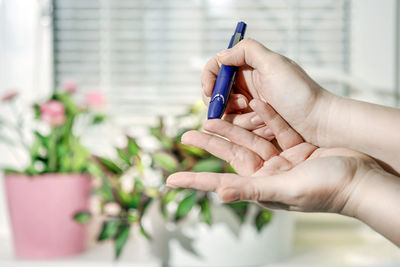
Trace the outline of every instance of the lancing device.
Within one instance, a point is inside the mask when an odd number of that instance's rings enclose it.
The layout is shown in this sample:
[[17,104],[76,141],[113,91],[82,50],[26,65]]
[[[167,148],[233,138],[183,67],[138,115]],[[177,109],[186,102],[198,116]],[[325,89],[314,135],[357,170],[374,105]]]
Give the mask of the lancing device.
[[[213,91],[209,105],[208,112],[208,119],[214,119],[221,118],[226,108],[227,104],[235,77],[237,69],[235,66],[231,66],[221,65],[217,78],[215,82]],[[236,29],[231,39],[229,44],[228,49],[231,48],[243,39],[246,29],[247,25],[243,22],[238,22]]]

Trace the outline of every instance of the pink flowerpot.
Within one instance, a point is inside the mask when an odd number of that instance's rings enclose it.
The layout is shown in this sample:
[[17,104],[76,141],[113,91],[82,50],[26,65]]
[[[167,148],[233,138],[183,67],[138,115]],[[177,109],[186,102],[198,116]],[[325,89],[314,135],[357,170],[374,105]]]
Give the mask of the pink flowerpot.
[[87,176],[79,174],[50,174],[35,176],[29,176],[14,174],[10,174],[5,176],[5,184],[13,236],[15,253],[19,258],[42,259],[58,258],[79,253],[85,251],[86,235],[86,227],[75,222],[73,217],[76,212],[82,210],[87,210],[89,206],[89,198],[91,181]]

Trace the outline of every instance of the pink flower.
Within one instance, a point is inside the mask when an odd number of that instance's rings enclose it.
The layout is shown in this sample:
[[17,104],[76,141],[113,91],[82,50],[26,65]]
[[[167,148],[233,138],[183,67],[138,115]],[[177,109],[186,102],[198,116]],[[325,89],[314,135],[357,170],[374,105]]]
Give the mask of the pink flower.
[[41,118],[41,120],[48,123],[53,126],[58,126],[64,124],[66,119],[65,114],[65,109],[64,105],[60,102],[56,100],[52,100],[45,103],[40,106]]
[[72,94],[77,92],[78,85],[77,87],[77,85],[74,81],[70,80],[64,80],[61,85],[61,88],[67,92]]
[[1,96],[1,101],[4,102],[10,101],[14,99],[18,94],[19,93],[15,90],[11,90],[5,93]]
[[96,92],[88,92],[86,95],[86,105],[90,108],[94,109],[99,110],[103,109],[106,105],[106,101],[105,97],[102,93]]

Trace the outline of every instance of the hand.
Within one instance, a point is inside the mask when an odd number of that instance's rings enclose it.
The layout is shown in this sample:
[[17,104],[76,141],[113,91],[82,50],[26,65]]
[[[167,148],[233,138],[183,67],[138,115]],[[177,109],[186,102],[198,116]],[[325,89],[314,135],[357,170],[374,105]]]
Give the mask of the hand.
[[327,117],[328,104],[335,99],[333,95],[324,90],[307,75],[301,67],[291,60],[268,49],[261,44],[251,39],[244,39],[235,46],[218,54],[205,65],[202,75],[203,101],[208,105],[215,81],[221,64],[239,66],[232,92],[224,119],[255,133],[270,140],[272,135],[271,130],[249,109],[247,104],[253,99],[261,99],[267,102],[298,132],[309,142],[316,144],[317,131],[320,126],[320,121],[324,121]]
[[299,211],[318,211],[335,212],[353,216],[358,204],[358,194],[357,189],[363,182],[363,177],[374,169],[381,170],[378,164],[368,156],[354,151],[342,148],[319,148],[307,142],[282,119],[271,106],[259,100],[252,100],[250,106],[270,128],[277,140],[277,146],[247,130],[222,120],[209,120],[204,123],[204,129],[224,137],[230,140],[198,131],[188,131],[182,138],[183,143],[201,148],[229,162],[238,174],[196,173],[175,173],[168,178],[167,185],[174,187],[184,187],[200,190],[217,192],[220,198],[225,202],[240,201],[254,201],[268,208],[280,208]]

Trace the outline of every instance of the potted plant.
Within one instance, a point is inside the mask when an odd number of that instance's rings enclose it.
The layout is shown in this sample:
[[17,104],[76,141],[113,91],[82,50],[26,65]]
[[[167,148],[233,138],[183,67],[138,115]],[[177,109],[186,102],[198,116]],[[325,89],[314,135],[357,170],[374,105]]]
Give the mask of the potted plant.
[[[293,224],[291,217],[287,212],[266,210],[255,204],[244,202],[222,204],[213,193],[188,190],[165,188],[163,193],[160,197],[160,209],[163,216],[170,224],[160,223],[153,214],[153,228],[152,234],[158,239],[154,244],[155,253],[166,263],[172,266],[257,266],[273,262],[286,256],[290,253],[292,240]],[[177,117],[168,125],[161,119],[158,126],[151,129],[151,133],[159,141],[160,149],[152,153],[153,167],[162,171],[163,181],[171,174],[178,171],[201,172],[235,172],[229,164],[201,149],[185,145],[180,142],[182,134],[191,129],[200,129],[205,117],[205,106],[199,102],[190,109],[188,113]],[[166,215],[165,210],[170,211]]]
[[9,92],[2,97],[3,107],[10,109],[0,119],[1,127],[0,138],[10,149],[10,155],[14,155],[17,162],[23,162],[24,155],[28,154],[28,164],[20,169],[3,167],[5,186],[10,217],[15,254],[19,257],[44,259],[61,257],[75,254],[81,252],[85,249],[85,226],[76,223],[72,218],[77,211],[87,209],[91,182],[89,174],[92,165],[90,152],[81,143],[77,130],[76,124],[93,124],[100,123],[104,118],[99,109],[105,102],[101,94],[93,93],[87,94],[86,105],[79,106],[75,100],[76,84],[67,80],[62,86],[62,90],[53,93],[48,100],[32,105],[36,122],[28,131],[26,124],[32,124],[30,114],[16,104],[17,92]]
[[[197,266],[201,265],[226,266],[238,266],[258,265],[274,261],[288,254],[290,250],[291,242],[292,220],[285,214],[265,210],[258,206],[244,202],[220,204],[213,194],[184,189],[172,189],[165,186],[165,178],[175,171],[192,171],[235,172],[230,165],[201,149],[183,144],[179,140],[186,129],[200,128],[203,107],[196,105],[187,114],[177,117],[170,127],[165,126],[165,119],[160,119],[159,124],[149,130],[159,144],[159,149],[145,153],[139,147],[134,139],[129,136],[126,147],[117,149],[118,157],[114,160],[97,157],[101,167],[98,171],[98,175],[103,177],[103,183],[97,190],[101,197],[101,210],[105,219],[97,240],[113,240],[116,259],[120,256],[123,248],[129,237],[131,225],[136,225],[144,236],[149,239],[154,253],[165,263],[174,266]],[[150,155],[151,161],[145,162],[146,155]],[[127,180],[129,185],[124,188]]]

